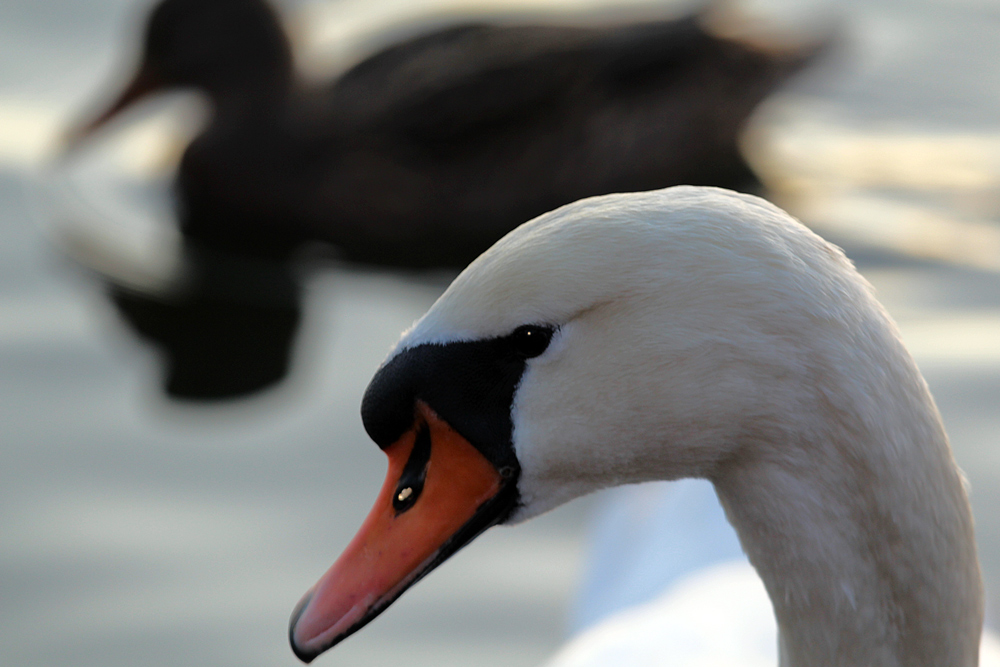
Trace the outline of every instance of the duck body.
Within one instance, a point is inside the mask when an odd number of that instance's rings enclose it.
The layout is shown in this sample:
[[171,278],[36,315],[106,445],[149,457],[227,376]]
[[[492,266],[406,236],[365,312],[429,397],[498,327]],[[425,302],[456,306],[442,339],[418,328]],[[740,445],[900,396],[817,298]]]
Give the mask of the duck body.
[[931,394],[889,317],[844,254],[765,201],[713,188],[675,187],[660,191],[596,197],[563,207],[520,226],[472,263],[402,339],[371,382],[361,408],[367,431],[389,457],[389,475],[370,516],[337,562],[301,602],[290,625],[293,649],[307,661],[362,627],[421,577],[490,525],[525,520],[580,495],[610,486],[689,477],[708,478],[770,600],[778,631],[776,640],[781,665],[977,665],[983,616],[982,592],[970,508]]
[[[182,155],[175,190],[185,253],[195,256],[182,293],[160,294],[112,284],[114,302],[135,329],[167,350],[167,392],[184,398],[218,398],[249,393],[284,377],[299,316],[299,298],[292,260],[305,245],[324,244],[349,261],[410,269],[461,268],[519,223],[583,196],[693,182],[755,191],[760,185],[739,153],[736,138],[753,107],[813,56],[820,46],[769,52],[710,35],[696,17],[608,27],[457,25],[396,44],[360,62],[326,87],[306,87],[295,75],[289,43],[275,12],[261,0],[163,0],[154,10],[147,25],[141,66],[116,103],[75,134],[78,141],[136,100],[157,90],[185,88],[203,92],[211,104],[209,123]],[[275,310],[257,287],[260,261],[270,262],[277,283],[293,282],[292,298]],[[216,306],[238,314],[233,321],[268,320],[251,329],[269,333],[252,342],[222,319],[204,314]],[[219,341],[236,340],[217,365]],[[223,285],[208,283],[218,275],[229,276]]]
[[216,248],[259,254],[290,253],[307,241],[327,241],[351,260],[402,267],[463,267],[515,225],[562,204],[590,195],[643,189],[679,183],[712,184],[746,190],[760,187],[737,149],[737,136],[750,113],[771,90],[802,66],[812,51],[773,55],[712,36],[693,18],[608,28],[460,25],[393,46],[354,66],[324,91],[306,91],[275,74],[268,85],[235,77],[244,89],[209,91],[216,112],[206,132],[192,143],[181,164],[178,185],[184,234]]

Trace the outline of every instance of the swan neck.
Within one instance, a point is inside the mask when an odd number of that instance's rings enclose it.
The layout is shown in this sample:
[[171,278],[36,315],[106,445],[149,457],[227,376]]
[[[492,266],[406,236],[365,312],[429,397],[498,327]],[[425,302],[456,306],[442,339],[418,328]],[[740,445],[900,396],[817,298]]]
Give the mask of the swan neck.
[[887,666],[977,665],[983,603],[971,514],[959,471],[955,465],[933,403],[878,428],[865,428],[863,424],[825,424],[825,436],[817,443],[814,423],[809,437],[790,432],[768,440],[768,445],[748,448],[754,454],[740,453],[713,478],[721,501],[771,599],[779,627],[781,667],[806,667],[862,665]]

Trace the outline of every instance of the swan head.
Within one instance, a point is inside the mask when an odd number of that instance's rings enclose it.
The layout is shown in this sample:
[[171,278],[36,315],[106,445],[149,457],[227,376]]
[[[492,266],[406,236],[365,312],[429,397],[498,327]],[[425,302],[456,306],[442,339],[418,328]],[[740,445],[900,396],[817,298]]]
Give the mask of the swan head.
[[893,347],[894,334],[869,289],[841,252],[762,199],[713,188],[676,187],[654,192],[601,196],[572,203],[520,226],[472,263],[398,343],[369,385],[361,408],[366,431],[389,457],[389,474],[372,513],[338,562],[305,597],[291,619],[291,640],[298,657],[309,660],[360,628],[411,585],[489,526],[526,519],[590,491],[617,484],[693,476],[712,477],[761,431],[794,427],[796,416],[821,400],[808,378],[829,368],[834,375],[846,368],[845,382],[860,381],[848,369],[865,365],[866,349]]

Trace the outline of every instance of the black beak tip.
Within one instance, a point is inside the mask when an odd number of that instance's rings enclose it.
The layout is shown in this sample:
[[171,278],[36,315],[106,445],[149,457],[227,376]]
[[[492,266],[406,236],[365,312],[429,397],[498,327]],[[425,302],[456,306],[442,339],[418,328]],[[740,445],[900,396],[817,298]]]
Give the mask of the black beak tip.
[[300,617],[311,600],[312,595],[308,594],[297,605],[292,613],[289,624],[289,641],[293,652],[303,663],[310,664],[322,651],[305,650],[296,643],[294,635],[295,628]]

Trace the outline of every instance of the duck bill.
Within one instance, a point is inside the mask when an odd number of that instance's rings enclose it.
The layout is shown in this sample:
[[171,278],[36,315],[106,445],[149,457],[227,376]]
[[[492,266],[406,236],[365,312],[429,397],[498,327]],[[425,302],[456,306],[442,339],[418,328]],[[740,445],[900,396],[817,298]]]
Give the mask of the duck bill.
[[368,517],[339,559],[299,603],[290,621],[290,641],[295,654],[307,663],[371,621],[413,584],[485,530],[506,517],[516,501],[516,485],[501,475],[492,463],[428,407],[419,401],[414,426],[385,450],[389,460],[388,476]]
[[141,98],[163,87],[164,83],[162,76],[152,67],[144,64],[115,101],[104,111],[87,123],[69,132],[64,140],[64,151],[68,152],[73,150],[96,131],[125,109]]

